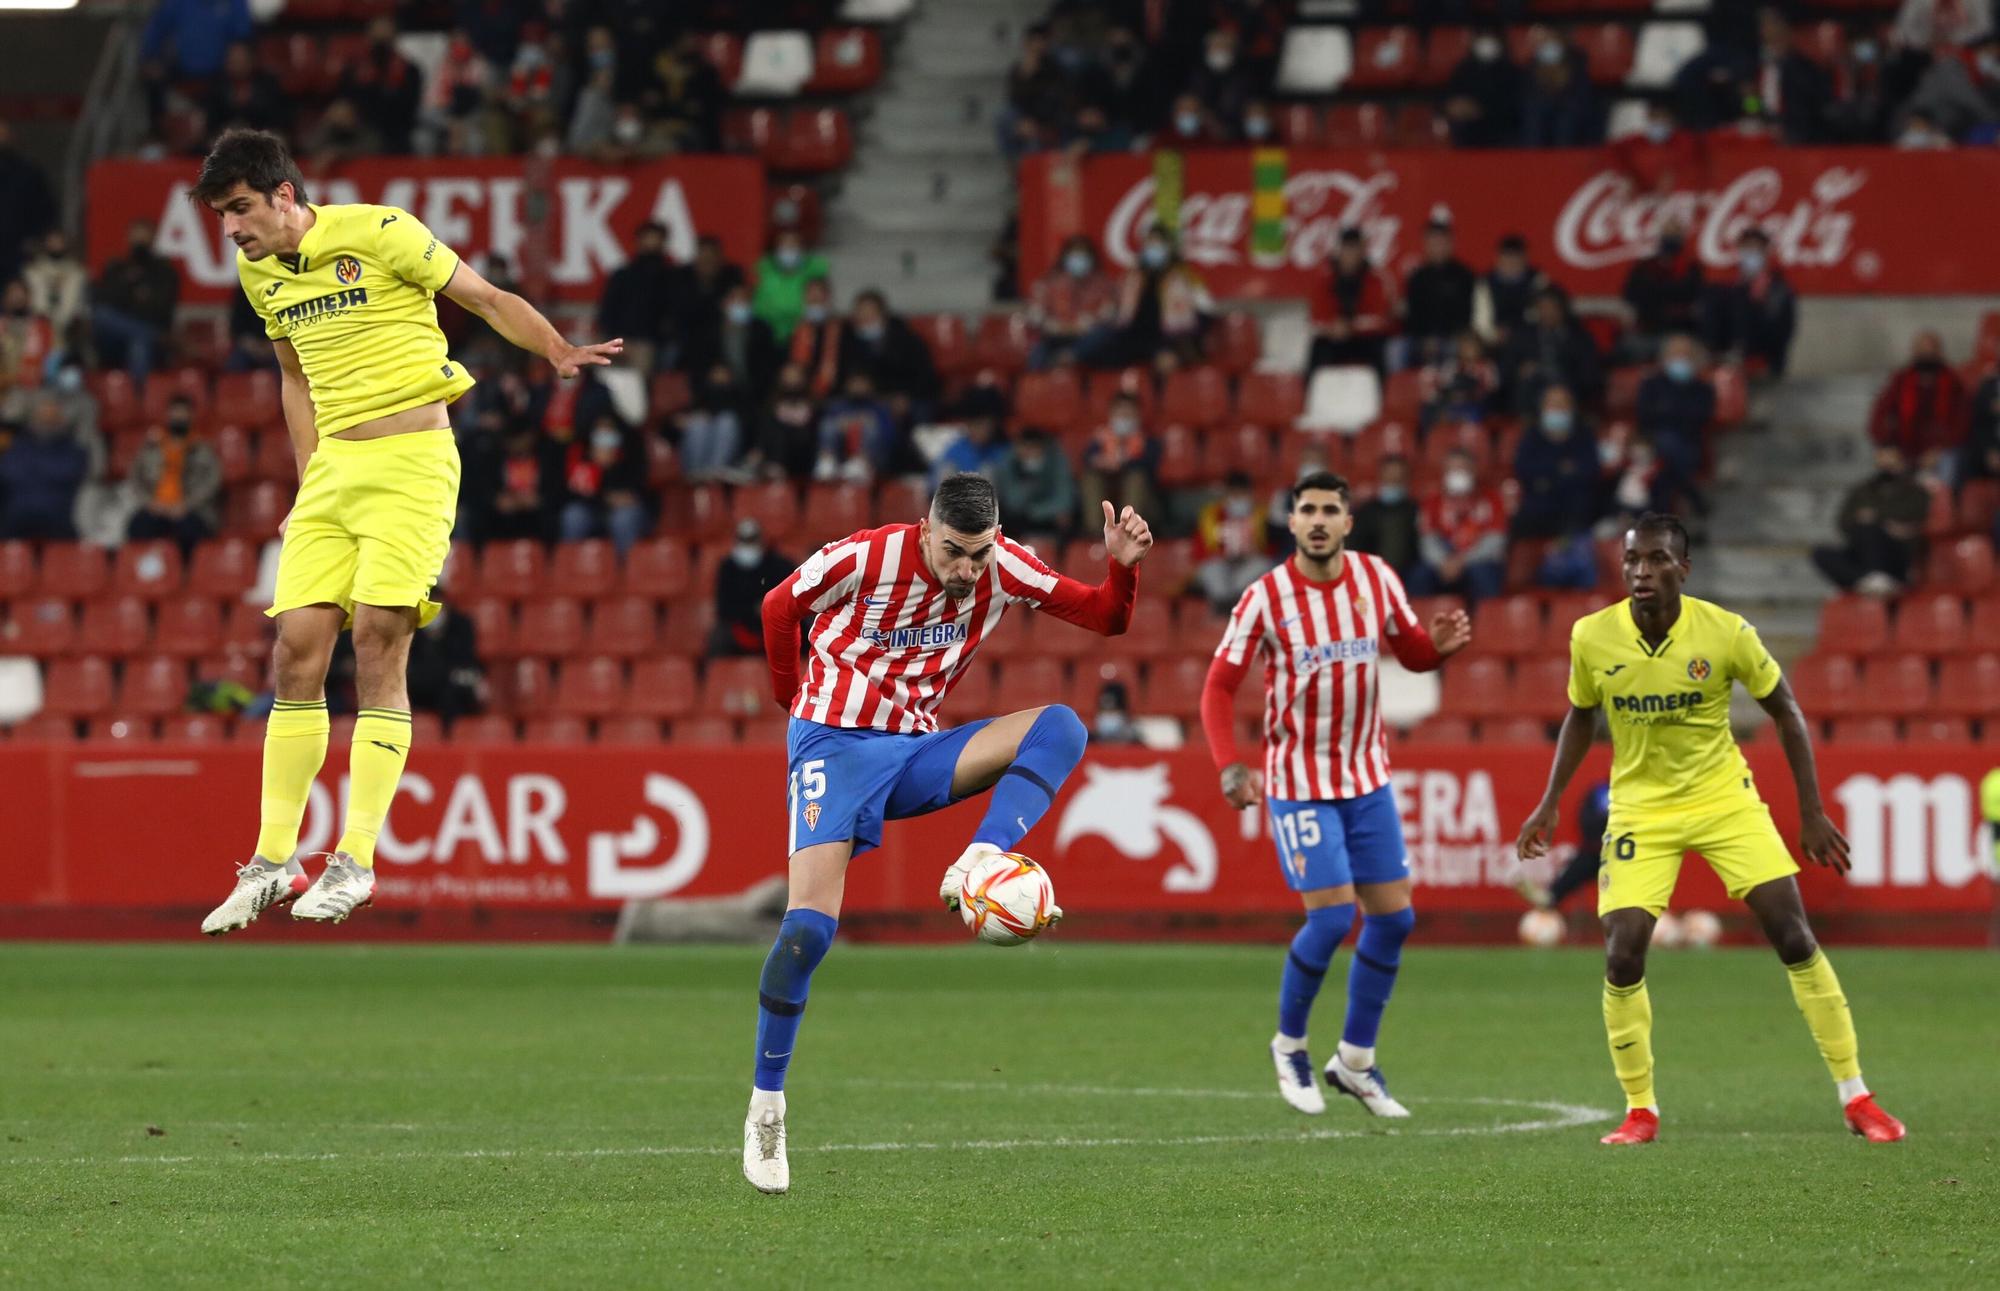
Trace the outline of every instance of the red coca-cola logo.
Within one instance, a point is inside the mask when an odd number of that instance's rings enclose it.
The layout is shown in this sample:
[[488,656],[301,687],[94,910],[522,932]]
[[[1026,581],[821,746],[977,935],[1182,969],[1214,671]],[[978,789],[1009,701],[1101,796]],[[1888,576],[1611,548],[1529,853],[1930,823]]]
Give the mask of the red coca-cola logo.
[[[1281,256],[1255,262],[1258,268],[1308,269],[1322,265],[1332,256],[1340,230],[1350,225],[1361,229],[1373,260],[1382,264],[1393,254],[1403,221],[1385,208],[1388,197],[1398,185],[1397,173],[1386,170],[1363,176],[1340,170],[1310,170],[1291,175],[1286,184],[1286,243]],[[1245,190],[1217,192],[1191,191],[1183,195],[1179,215],[1180,252],[1187,261],[1200,267],[1231,267],[1250,263],[1251,195]],[[1135,182],[1117,202],[1108,216],[1102,238],[1107,258],[1124,268],[1136,264],[1145,233],[1155,220],[1155,182],[1148,178]]]
[[1760,227],[1771,237],[1776,258],[1786,265],[1831,266],[1844,262],[1851,251],[1854,217],[1840,205],[1866,185],[1866,170],[1835,166],[1818,174],[1808,192],[1787,200],[1782,175],[1773,167],[1759,167],[1744,172],[1718,191],[1674,191],[1663,194],[1635,192],[1631,178],[1618,172],[1601,172],[1583,183],[1564,205],[1556,220],[1553,241],[1560,261],[1578,269],[1600,269],[1649,255],[1664,228],[1676,223],[1691,231],[1698,256],[1712,266],[1733,262],[1737,240],[1750,227]]

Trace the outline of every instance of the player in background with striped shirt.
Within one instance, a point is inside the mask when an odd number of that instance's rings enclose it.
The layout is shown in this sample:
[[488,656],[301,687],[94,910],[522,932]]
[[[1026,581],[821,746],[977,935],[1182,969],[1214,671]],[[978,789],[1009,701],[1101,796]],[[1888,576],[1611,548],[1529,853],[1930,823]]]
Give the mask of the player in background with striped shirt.
[[[1353,523],[1348,482],[1322,470],[1302,477],[1292,491],[1289,525],[1297,553],[1250,586],[1239,600],[1214,657],[1201,700],[1203,724],[1227,801],[1240,810],[1266,801],[1284,878],[1302,898],[1307,920],[1292,942],[1280,989],[1278,1031],[1270,1046],[1280,1093],[1291,1106],[1310,1115],[1325,1111],[1307,1044],[1307,1017],[1333,957],[1355,920],[1357,899],[1364,917],[1349,974],[1349,1003],[1342,1039],[1324,1072],[1327,1083],[1379,1117],[1407,1117],[1409,1111],[1390,1096],[1374,1055],[1378,1030],[1415,917],[1400,820],[1392,791],[1379,701],[1377,660],[1384,639],[1406,669],[1431,671],[1471,641],[1471,624],[1462,609],[1439,613],[1428,631],[1419,623],[1399,578],[1384,559],[1343,548]],[[1258,653],[1264,657],[1264,770],[1252,770],[1237,750],[1233,725],[1234,695]]]
[[[938,706],[1009,608],[1019,604],[1110,637],[1127,630],[1136,593],[1136,566],[1153,544],[1147,524],[1136,512],[1103,503],[1107,577],[1095,587],[1059,575],[1001,532],[996,492],[984,476],[962,472],[941,480],[925,519],[855,533],[820,549],[763,600],[764,637],[775,697],[791,716],[788,734],[789,904],[760,982],[754,1085],[744,1132],[744,1176],[764,1193],[788,1190],[784,1084],[812,974],[832,944],[850,859],[880,845],[884,821],[925,814],[991,788],[990,806],[962,856],[945,873],[939,895],[952,910],[965,870],[982,858],[1012,850],[1045,812],[1085,751],[1086,727],[1070,707],[1056,703],[938,730]],[[814,613],[805,677],[799,675],[799,624]]]

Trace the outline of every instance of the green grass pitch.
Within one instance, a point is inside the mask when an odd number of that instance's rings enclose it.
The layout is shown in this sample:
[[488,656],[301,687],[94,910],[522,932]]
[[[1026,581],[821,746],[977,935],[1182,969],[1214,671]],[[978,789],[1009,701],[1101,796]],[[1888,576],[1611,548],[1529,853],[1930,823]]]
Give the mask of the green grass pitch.
[[[738,1164],[760,950],[312,946],[0,946],[0,1286],[17,1287],[1201,1287],[1992,1287],[2000,1284],[2000,1043],[1992,954],[1832,950],[1858,1021],[1866,1072],[1884,1103],[1912,1126],[1905,1144],[1871,1147],[1850,1136],[1779,966],[1766,952],[1659,953],[1651,973],[1665,1122],[1662,1143],[1619,1152],[1596,1145],[1622,1104],[1603,1047],[1594,954],[1411,947],[1381,1043],[1382,1063],[1416,1117],[1392,1133],[1344,1098],[1317,1120],[1296,1115],[1276,1097],[1267,1052],[1282,948],[1073,945],[1054,938],[1022,951],[839,946],[818,975],[790,1086],[793,1193],[764,1198],[742,1182]],[[1336,965],[1316,1024],[1319,1058],[1338,1033],[1345,968]]]

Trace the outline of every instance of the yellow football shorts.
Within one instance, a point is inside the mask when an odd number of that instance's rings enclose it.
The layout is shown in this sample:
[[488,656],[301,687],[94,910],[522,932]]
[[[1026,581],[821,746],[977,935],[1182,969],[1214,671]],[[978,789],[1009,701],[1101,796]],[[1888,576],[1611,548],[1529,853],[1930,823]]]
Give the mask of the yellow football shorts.
[[448,555],[456,511],[461,466],[452,430],[439,429],[358,441],[322,437],[307,466],[281,546],[272,616],[305,605],[336,603],[351,617],[354,604],[418,608],[420,625],[430,623],[440,607],[431,597]]
[[1712,807],[1673,814],[1612,813],[1603,844],[1603,862],[1599,877],[1598,914],[1636,907],[1657,915],[1670,904],[1685,851],[1699,852],[1724,883],[1729,897],[1737,901],[1757,885],[1797,873],[1799,868],[1774,823],[1767,805],[1760,801],[1726,802]]

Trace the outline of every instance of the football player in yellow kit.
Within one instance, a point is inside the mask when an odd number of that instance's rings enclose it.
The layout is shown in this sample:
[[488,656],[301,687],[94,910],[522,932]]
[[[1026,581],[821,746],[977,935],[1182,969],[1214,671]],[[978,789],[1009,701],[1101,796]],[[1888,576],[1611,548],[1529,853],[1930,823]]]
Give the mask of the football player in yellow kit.
[[[437,614],[435,596],[455,518],[460,465],[445,406],[475,383],[450,355],[436,316],[435,294],[447,295],[511,342],[546,359],[565,380],[622,352],[622,340],[572,346],[530,303],[487,282],[407,211],[372,204],[313,205],[283,141],[268,132],[232,129],[216,140],[190,195],[214,211],[237,248],[241,286],[266,326],[280,363],[282,410],[300,470],[300,487],[284,527],[276,584],[275,706],[265,736],[259,838],[229,897],[204,922],[202,931],[216,936],[245,926],[271,905],[296,898],[294,917],[339,922],[372,898],[375,843],[405,765],[412,737],[405,675],[413,633]],[[359,709],[351,750],[349,801],[341,837],[318,881],[310,883],[294,852],[310,787],[326,753],[329,727],[323,684],[338,633],[352,625]]]
[[1681,593],[1690,567],[1687,531],[1673,515],[1647,514],[1626,533],[1623,567],[1630,598],[1578,620],[1572,629],[1569,700],[1546,795],[1522,827],[1516,847],[1523,860],[1545,854],[1556,828],[1559,799],[1590,748],[1599,709],[1608,721],[1614,754],[1598,904],[1608,955],[1603,1007],[1614,1069],[1628,1097],[1627,1119],[1605,1144],[1652,1142],[1658,1131],[1645,960],[1653,928],[1672,895],[1684,851],[1697,851],[1753,913],[1788,971],[1792,991],[1838,1089],[1848,1127],[1873,1143],[1902,1139],[1905,1127],[1876,1104],[1861,1078],[1855,1030],[1837,976],[1810,929],[1795,877],[1798,868],[1757,790],[1729,725],[1730,694],[1738,681],[1771,716],[1794,778],[1801,816],[1801,849],[1810,860],[1846,872],[1849,844],[1823,811],[1807,724],[1788,684],[1750,623],[1725,608]]

